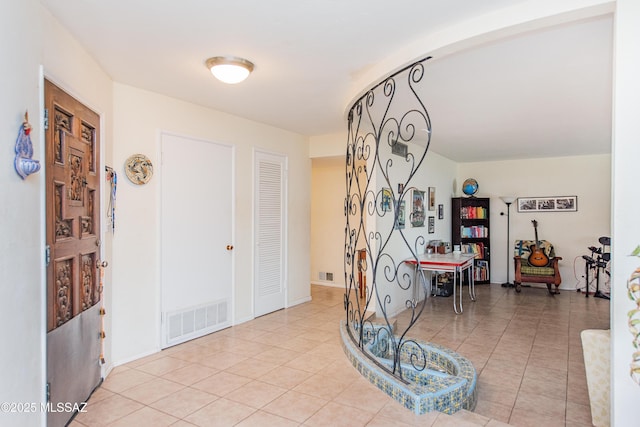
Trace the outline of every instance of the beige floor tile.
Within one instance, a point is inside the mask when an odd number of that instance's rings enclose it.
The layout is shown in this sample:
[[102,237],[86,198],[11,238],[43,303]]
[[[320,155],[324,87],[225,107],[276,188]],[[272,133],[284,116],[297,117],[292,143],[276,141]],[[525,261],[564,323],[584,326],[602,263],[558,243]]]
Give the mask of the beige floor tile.
[[329,402],[306,421],[303,425],[313,427],[324,427],[328,426],[335,427],[351,427],[366,426],[368,422],[372,420],[374,414],[351,407],[343,405],[333,402]]
[[200,390],[187,387],[154,402],[148,405],[158,410],[178,418],[184,418],[200,409],[218,399],[218,397]]
[[127,363],[126,366],[130,368],[134,368],[138,366],[142,365],[166,356],[166,354],[161,351],[156,353],[155,353]]
[[101,386],[106,389],[115,393],[119,393],[128,389],[153,380],[155,376],[134,369],[130,369],[119,373],[108,376]]
[[224,370],[230,367],[247,359],[247,356],[241,355],[226,351],[219,351],[207,355],[203,355],[196,358],[192,361],[205,366],[218,370]]
[[149,407],[144,407],[136,411],[119,419],[113,423],[109,424],[109,427],[129,427],[133,426],[138,427],[161,427],[173,425],[179,419]]
[[514,407],[514,414],[516,410],[523,411],[528,411],[528,413],[552,417],[556,419],[561,419],[564,421],[566,409],[566,401],[562,399],[557,399],[543,395],[525,392],[519,392]]
[[148,373],[153,375],[160,376],[167,373],[186,366],[190,364],[190,362],[180,359],[168,356],[137,366],[136,368],[137,370]]
[[396,420],[408,425],[417,426],[431,426],[436,420],[439,414],[438,412],[431,412],[421,415],[417,415],[410,411],[394,400],[388,399],[382,409],[377,413],[376,418],[381,417],[385,419],[391,419]]
[[302,370],[307,372],[316,373],[335,361],[332,359],[320,356],[317,356],[306,353],[301,356],[286,363],[285,366],[296,369]]
[[256,411],[254,408],[235,402],[224,399],[218,399],[192,414],[184,418],[184,420],[201,427],[218,427],[233,426],[237,424],[248,417]]
[[537,413],[524,409],[514,408],[509,424],[516,427],[565,427],[565,422],[564,417],[558,417]]
[[[412,338],[442,344],[468,357],[477,369],[478,402],[474,414],[460,413],[451,416],[435,413],[415,415],[361,377],[344,355],[338,325],[344,316],[342,289],[313,285],[312,301],[219,331],[115,368],[89,399],[88,413],[78,415],[73,426],[130,425],[165,425],[172,420],[175,427],[225,425],[290,425],[321,426],[333,425],[406,426],[469,426],[504,427],[507,422],[514,426],[554,426],[577,427],[589,424],[590,414],[580,335],[582,329],[607,329],[609,321],[609,303],[568,291],[550,298],[545,289],[525,287],[520,294],[499,285],[477,286],[478,301],[471,303],[465,293],[464,314],[454,315],[450,298],[433,298],[428,300],[422,317],[410,332]],[[398,325],[405,325],[411,316],[406,312],[398,314]],[[127,396],[149,403],[146,407]]]
[[348,386],[344,391],[334,398],[334,402],[355,407],[368,412],[378,413],[385,405],[388,396],[376,386],[364,378],[360,378]]
[[[412,424],[408,424],[396,419],[384,417],[385,416],[376,415],[372,420],[367,423],[367,427],[405,427],[412,426]],[[428,426],[428,424],[421,424],[424,426]]]
[[346,382],[339,378],[325,376],[323,375],[316,374],[305,381],[296,386],[293,390],[298,392],[307,394],[324,399],[329,400],[333,399],[343,391],[349,385],[351,381],[346,381]]
[[85,426],[98,427],[105,426],[114,421],[133,412],[143,408],[143,404],[116,394],[93,404],[90,400],[86,408],[86,412],[80,413],[76,416],[76,420]]
[[504,401],[497,402],[493,400],[489,400],[484,397],[480,399],[474,411],[475,412],[488,418],[500,421],[507,424],[510,418],[515,398]]
[[257,411],[236,425],[236,427],[295,427],[300,425],[296,422],[283,417],[266,412],[261,411]]
[[243,376],[235,375],[227,372],[220,372],[190,386],[192,387],[221,397],[237,389],[251,381],[251,379]]
[[252,381],[229,393],[225,397],[226,399],[231,400],[259,409],[274,400],[287,391],[287,389],[259,381]]
[[99,387],[92,393],[89,399],[91,403],[96,403],[115,394],[109,390],[103,387]]
[[162,376],[165,379],[185,385],[191,385],[208,377],[218,372],[217,370],[203,365],[193,363],[181,368],[177,369]]
[[160,378],[156,378],[156,379],[128,389],[121,393],[123,396],[147,405],[158,400],[178,391],[184,388],[186,386]]
[[573,423],[581,425],[588,426],[592,425],[591,409],[589,405],[583,405],[571,402],[567,402],[566,419],[567,423]]
[[258,378],[261,381],[281,387],[288,389],[291,389],[307,379],[314,374],[312,373],[284,366],[277,368]]
[[252,379],[256,379],[277,368],[281,365],[275,362],[261,360],[253,358],[248,358],[226,369],[225,372],[247,377]]
[[328,403],[328,400],[323,399],[309,395],[292,391],[288,391],[262,408],[262,410],[282,417],[302,423]]

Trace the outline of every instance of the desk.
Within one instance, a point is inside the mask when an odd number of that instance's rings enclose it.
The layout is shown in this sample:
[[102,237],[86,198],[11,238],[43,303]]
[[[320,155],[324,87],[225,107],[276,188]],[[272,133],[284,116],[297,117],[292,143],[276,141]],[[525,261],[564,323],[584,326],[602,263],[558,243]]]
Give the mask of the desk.
[[[424,254],[418,257],[418,260],[412,259],[405,260],[405,263],[413,266],[415,270],[415,277],[419,271],[425,281],[424,271],[435,272],[453,272],[454,281],[453,286],[453,306],[455,314],[460,314],[463,312],[462,303],[463,283],[462,274],[467,271],[469,282],[469,294],[472,301],[476,301],[474,281],[474,254],[460,254],[456,255],[449,253],[447,254]],[[456,297],[456,289],[458,272],[460,275],[459,304],[457,304]],[[413,281],[417,284],[417,280]],[[432,280],[429,280],[430,285]]]

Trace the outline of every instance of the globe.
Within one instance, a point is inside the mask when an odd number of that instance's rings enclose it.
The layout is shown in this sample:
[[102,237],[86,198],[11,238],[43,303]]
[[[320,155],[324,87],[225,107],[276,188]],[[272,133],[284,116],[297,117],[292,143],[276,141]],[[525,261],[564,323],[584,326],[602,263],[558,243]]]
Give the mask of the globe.
[[465,195],[470,196],[474,195],[478,190],[479,186],[476,180],[472,178],[468,178],[463,182],[462,186],[462,190]]

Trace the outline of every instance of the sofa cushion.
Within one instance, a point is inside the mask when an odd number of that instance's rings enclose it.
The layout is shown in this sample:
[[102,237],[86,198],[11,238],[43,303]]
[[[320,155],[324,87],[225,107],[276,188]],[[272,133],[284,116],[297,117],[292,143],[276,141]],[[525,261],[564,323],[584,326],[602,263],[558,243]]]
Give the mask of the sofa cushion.
[[555,276],[555,269],[552,267],[538,267],[530,266],[527,262],[523,260],[523,262],[521,266],[520,271],[522,275],[531,276]]

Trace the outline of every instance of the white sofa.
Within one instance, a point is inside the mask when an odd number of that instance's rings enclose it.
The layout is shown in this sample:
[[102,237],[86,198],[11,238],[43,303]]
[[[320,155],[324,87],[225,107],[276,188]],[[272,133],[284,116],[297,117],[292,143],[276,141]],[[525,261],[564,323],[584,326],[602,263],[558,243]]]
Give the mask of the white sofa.
[[610,330],[582,330],[581,336],[584,358],[587,383],[591,408],[592,424],[597,427],[610,425]]

